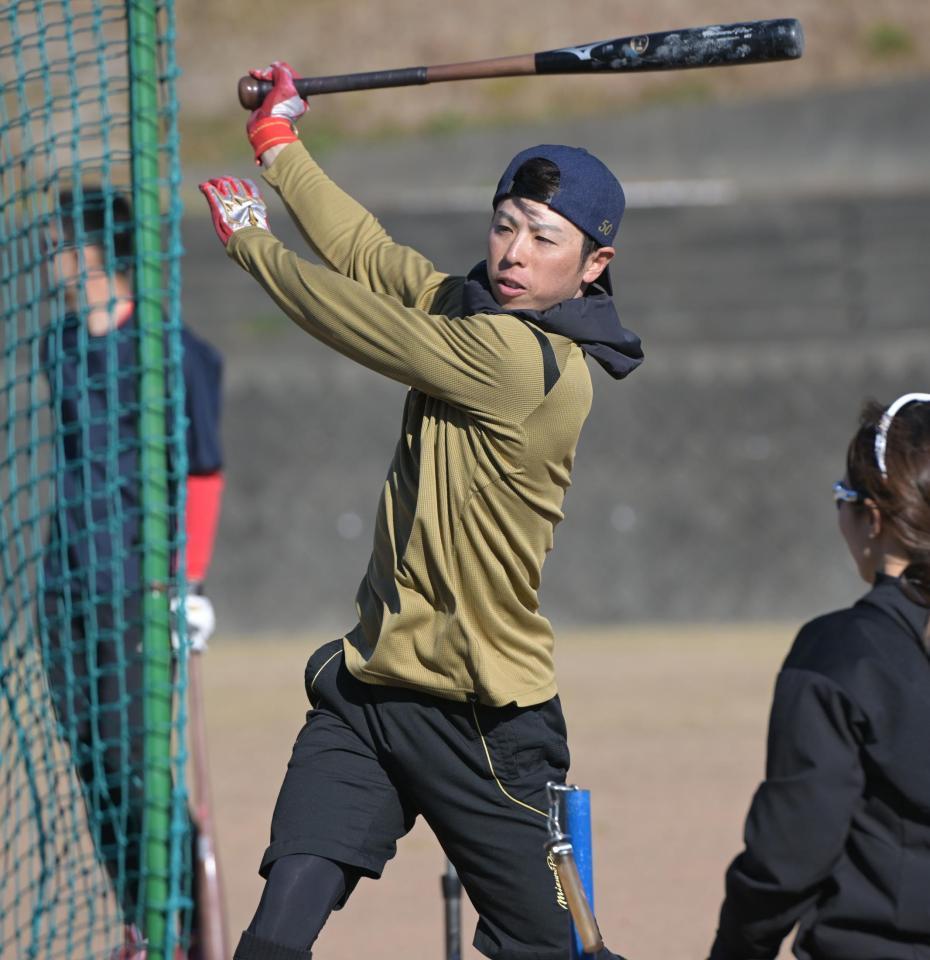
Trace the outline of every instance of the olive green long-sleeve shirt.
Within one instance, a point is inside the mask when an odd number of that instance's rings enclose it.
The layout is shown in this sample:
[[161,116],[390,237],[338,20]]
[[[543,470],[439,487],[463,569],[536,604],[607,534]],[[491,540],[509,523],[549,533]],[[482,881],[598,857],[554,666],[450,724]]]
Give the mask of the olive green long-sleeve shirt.
[[582,350],[566,337],[547,333],[510,314],[463,315],[464,278],[445,275],[414,250],[394,243],[374,217],[327,178],[298,142],[283,149],[264,177],[278,192],[322,265],[305,262],[267,231],[252,226],[233,233],[226,252],[255,277],[287,315],[312,336],[359,363],[408,386],[401,433],[378,505],[372,556],[356,597],[359,624],[345,637],[346,665],[355,677],[371,684],[403,686],[459,701],[475,695],[484,703],[530,705],[555,695],[552,627],[537,607],[540,576],[570,480],[577,439],[591,404],[591,380]]

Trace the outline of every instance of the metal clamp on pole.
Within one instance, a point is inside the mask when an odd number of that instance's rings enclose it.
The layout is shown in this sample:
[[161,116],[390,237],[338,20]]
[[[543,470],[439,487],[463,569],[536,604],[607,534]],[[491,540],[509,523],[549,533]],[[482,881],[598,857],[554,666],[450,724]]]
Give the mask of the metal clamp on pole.
[[604,948],[604,943],[578,868],[570,835],[564,832],[561,825],[561,811],[563,796],[579,790],[576,786],[548,782],[547,787],[548,802],[548,828],[549,838],[544,846],[551,858],[584,953],[595,954]]

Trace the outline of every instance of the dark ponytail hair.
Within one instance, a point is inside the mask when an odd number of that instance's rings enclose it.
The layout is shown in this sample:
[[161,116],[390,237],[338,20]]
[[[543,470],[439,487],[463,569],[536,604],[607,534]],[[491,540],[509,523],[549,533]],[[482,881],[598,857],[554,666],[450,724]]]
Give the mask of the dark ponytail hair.
[[863,408],[858,429],[849,446],[847,454],[847,475],[850,486],[875,503],[882,517],[904,549],[909,563],[902,576],[920,603],[930,606],[930,402],[908,402],[894,415],[887,432],[885,452],[886,476],[883,475],[876,456],[875,438],[886,407],[870,400]]

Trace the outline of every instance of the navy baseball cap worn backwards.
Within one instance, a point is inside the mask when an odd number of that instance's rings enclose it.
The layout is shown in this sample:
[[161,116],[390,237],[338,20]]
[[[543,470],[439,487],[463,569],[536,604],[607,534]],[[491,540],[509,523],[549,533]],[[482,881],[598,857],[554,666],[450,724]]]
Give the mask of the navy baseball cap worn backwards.
[[543,158],[555,164],[559,170],[559,186],[550,200],[539,200],[564,217],[602,246],[613,246],[625,208],[625,196],[619,181],[603,163],[584,149],[562,145],[543,144],[523,150],[513,158],[500,180],[494,195],[493,206],[513,192],[514,180],[520,167],[533,158]]

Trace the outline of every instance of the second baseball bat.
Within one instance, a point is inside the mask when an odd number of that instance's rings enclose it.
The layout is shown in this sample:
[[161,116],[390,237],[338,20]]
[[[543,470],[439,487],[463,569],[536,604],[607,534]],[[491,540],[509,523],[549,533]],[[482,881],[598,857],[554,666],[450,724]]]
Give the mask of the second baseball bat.
[[[692,28],[632,36],[523,55],[439,65],[296,79],[296,88],[302,97],[345,91],[426,84],[436,82],[509,76],[584,73],[629,73],[744,64],[798,59],[803,53],[805,37],[798,19],[772,19]],[[247,76],[240,79],[238,89],[240,103],[247,109],[256,109],[271,89],[271,83]]]

